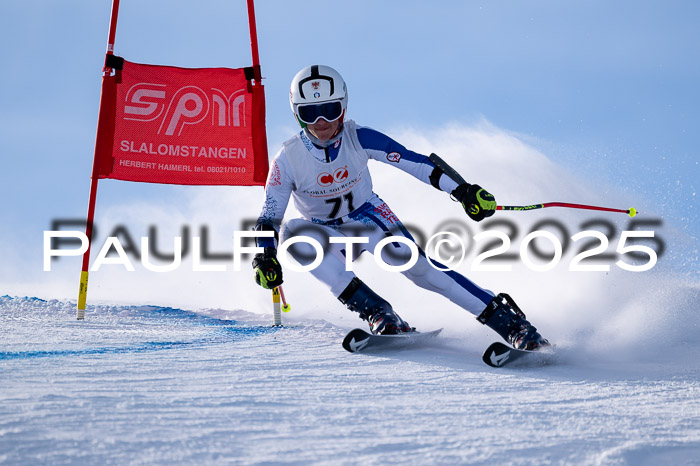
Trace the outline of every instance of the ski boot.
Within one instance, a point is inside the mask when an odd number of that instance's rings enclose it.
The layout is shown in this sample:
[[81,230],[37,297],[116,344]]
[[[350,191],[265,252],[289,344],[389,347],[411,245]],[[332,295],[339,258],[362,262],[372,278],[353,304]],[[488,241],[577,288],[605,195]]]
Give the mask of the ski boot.
[[540,335],[535,327],[531,325],[521,310],[508,294],[501,293],[494,298],[477,318],[481,323],[486,325],[492,329],[515,348],[523,350],[537,350],[543,347],[551,346],[549,342]]
[[372,334],[379,335],[395,334],[414,330],[404,321],[395,312],[389,303],[378,295],[359,279],[356,276],[338,298],[349,310],[360,313],[360,318],[368,322]]

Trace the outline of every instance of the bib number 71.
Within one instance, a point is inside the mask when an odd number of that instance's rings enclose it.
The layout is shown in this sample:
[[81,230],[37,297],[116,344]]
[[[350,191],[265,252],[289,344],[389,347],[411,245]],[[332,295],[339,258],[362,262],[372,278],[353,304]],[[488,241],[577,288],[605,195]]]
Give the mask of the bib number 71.
[[348,211],[351,212],[354,210],[353,202],[353,198],[352,191],[344,195],[324,200],[326,204],[332,204],[332,208],[328,218],[333,219],[337,217],[342,205],[344,199],[347,203]]

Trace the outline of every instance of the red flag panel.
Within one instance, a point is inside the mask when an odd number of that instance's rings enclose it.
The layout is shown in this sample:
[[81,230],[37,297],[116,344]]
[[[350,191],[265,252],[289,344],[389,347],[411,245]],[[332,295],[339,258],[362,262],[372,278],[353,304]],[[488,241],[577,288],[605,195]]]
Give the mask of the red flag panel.
[[245,69],[212,68],[192,69],[131,63],[124,60],[122,69],[104,78],[98,128],[96,159],[92,177],[156,183],[195,185],[264,185],[268,167],[265,126],[264,90],[260,83],[252,84],[246,77]]

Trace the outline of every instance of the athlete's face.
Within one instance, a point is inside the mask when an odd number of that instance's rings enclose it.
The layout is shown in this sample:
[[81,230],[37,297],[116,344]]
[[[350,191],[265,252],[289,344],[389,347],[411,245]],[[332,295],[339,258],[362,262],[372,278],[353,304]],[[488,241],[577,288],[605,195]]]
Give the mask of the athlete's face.
[[340,119],[336,120],[332,122],[329,122],[322,118],[320,118],[317,122],[312,124],[308,124],[307,127],[310,133],[319,140],[324,141],[331,139],[335,135],[337,130],[340,123]]

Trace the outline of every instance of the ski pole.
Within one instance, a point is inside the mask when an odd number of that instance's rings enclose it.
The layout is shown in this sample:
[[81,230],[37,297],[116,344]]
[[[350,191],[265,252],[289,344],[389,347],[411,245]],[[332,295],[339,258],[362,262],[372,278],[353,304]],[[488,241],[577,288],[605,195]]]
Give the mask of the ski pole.
[[[604,211],[625,213],[632,217],[636,216],[637,212],[634,206],[627,210],[617,209],[612,208],[559,202],[550,202],[525,206],[497,206],[496,210],[515,211],[523,211],[551,207],[559,207],[594,210]],[[428,158],[451,179],[457,183],[462,184],[467,183],[462,176],[458,173],[437,155],[433,153]]]
[[551,207],[560,207],[578,209],[596,210],[601,211],[625,213],[631,217],[635,217],[637,213],[636,209],[632,207],[626,210],[606,207],[558,202],[549,202],[525,206],[497,206],[496,210],[513,211],[525,211]]
[[279,287],[272,288],[273,317],[273,326],[278,327],[282,326],[280,307],[280,298]]
[[282,326],[281,311],[288,312],[290,311],[291,307],[286,301],[283,290],[281,285],[272,289],[273,315],[273,326],[279,327]]

